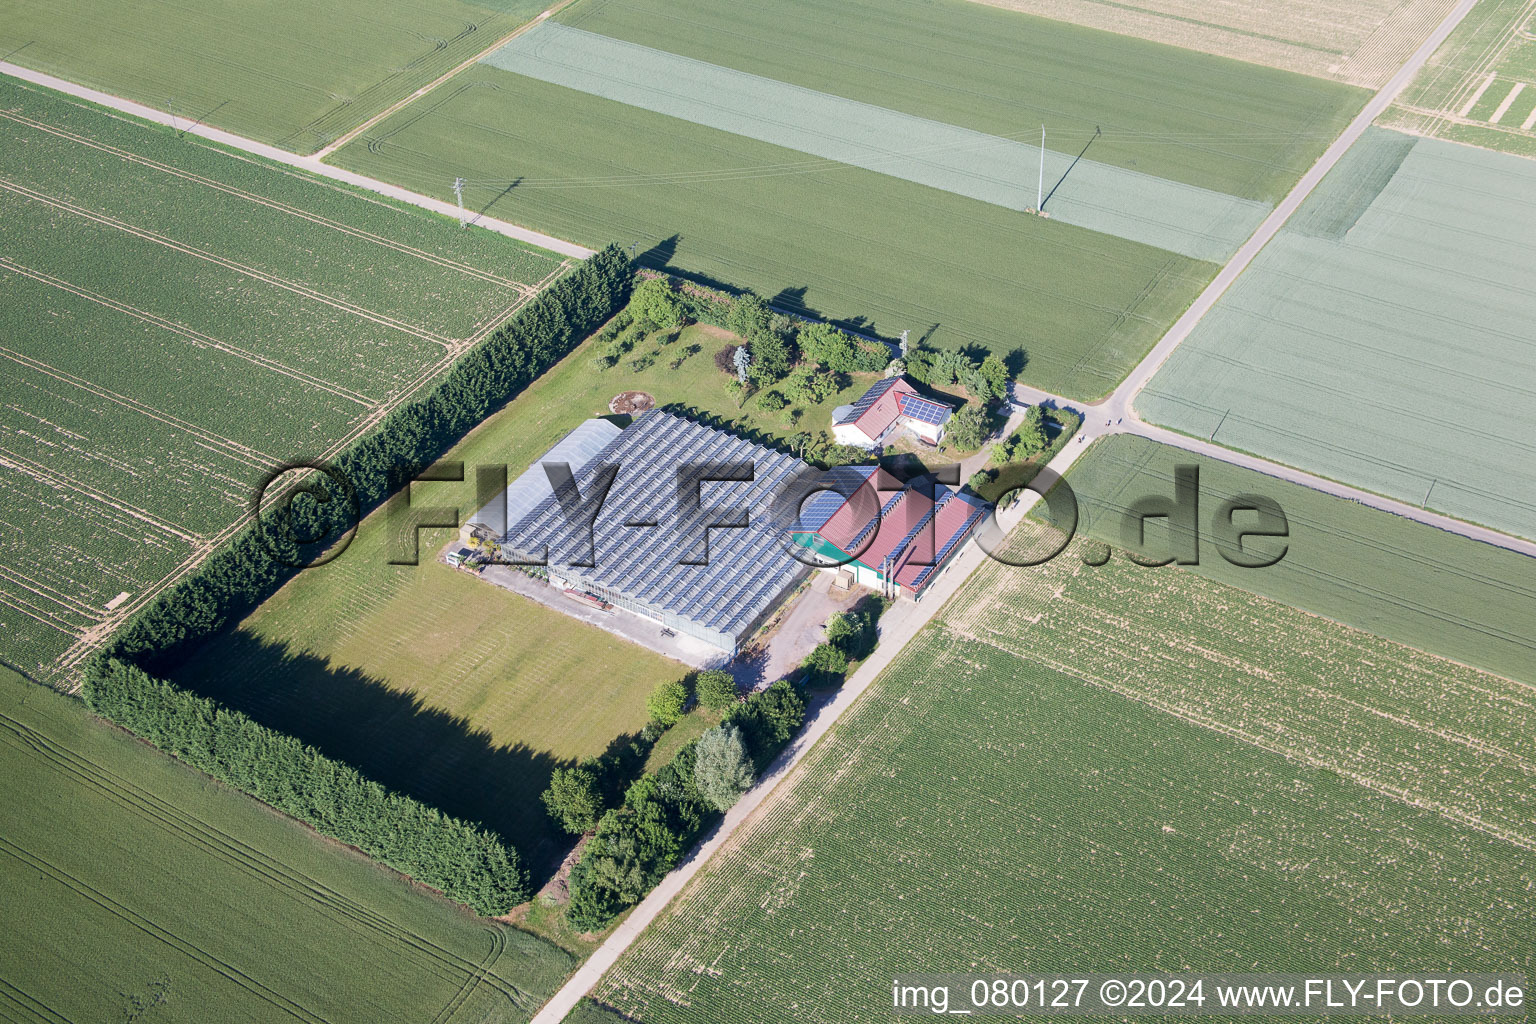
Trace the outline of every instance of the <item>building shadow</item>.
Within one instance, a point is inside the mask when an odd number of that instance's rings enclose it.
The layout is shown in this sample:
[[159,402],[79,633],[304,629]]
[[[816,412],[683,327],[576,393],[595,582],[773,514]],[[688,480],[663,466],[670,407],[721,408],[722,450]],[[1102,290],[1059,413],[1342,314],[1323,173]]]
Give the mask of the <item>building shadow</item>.
[[[234,629],[217,637],[220,669],[216,673],[188,670],[175,675],[176,684],[241,712],[272,729],[292,735],[330,757],[353,766],[369,778],[453,816],[482,825],[518,850],[535,890],[551,876],[572,841],[549,820],[540,797],[555,769],[572,763],[520,744],[504,745],[463,718],[425,705],[419,698],[354,669],[334,666],[318,657]],[[625,735],[614,740],[615,749],[635,738]]]

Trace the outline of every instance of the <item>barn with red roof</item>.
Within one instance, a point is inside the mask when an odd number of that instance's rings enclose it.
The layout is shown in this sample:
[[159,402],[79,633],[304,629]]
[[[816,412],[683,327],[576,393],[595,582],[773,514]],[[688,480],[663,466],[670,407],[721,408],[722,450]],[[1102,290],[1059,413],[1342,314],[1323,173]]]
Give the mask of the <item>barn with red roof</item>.
[[919,599],[988,514],[990,505],[975,495],[929,480],[904,485],[888,471],[870,466],[851,466],[832,471],[847,476],[841,489],[819,492],[804,504],[794,531],[794,541],[826,569],[851,572],[856,582],[888,594]]

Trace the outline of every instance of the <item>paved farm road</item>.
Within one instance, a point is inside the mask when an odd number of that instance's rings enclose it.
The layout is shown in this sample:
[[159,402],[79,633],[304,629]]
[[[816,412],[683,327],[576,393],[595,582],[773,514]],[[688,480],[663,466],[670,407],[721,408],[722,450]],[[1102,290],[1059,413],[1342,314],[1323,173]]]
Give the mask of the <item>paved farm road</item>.
[[[1462,0],[1348,126],[1121,385],[1101,402],[1085,406],[1022,385],[1015,388],[1015,399],[1032,404],[1044,400],[1084,411],[1083,443],[1072,443],[1050,462],[1050,470],[1063,475],[1095,438],[1118,432],[1132,433],[1404,516],[1470,538],[1536,556],[1536,544],[1479,527],[1145,423],[1136,415],[1132,400],[1268,241],[1272,238],[1348,148],[1387,107],[1473,6],[1476,0]],[[938,579],[922,604],[899,603],[883,618],[880,647],[827,703],[814,707],[804,730],[705,840],[631,914],[536,1015],[531,1024],[558,1024],[683,888],[703,864],[721,848],[919,630],[986,558],[977,545],[969,544]],[[444,214],[457,215],[454,205],[225,132],[200,125],[185,129],[202,137]],[[158,123],[183,127],[170,114],[0,61],[1,72]],[[585,258],[592,250],[502,221],[481,217],[478,225],[569,256]],[[1038,498],[1032,494],[999,518],[1004,531],[1019,521]]]

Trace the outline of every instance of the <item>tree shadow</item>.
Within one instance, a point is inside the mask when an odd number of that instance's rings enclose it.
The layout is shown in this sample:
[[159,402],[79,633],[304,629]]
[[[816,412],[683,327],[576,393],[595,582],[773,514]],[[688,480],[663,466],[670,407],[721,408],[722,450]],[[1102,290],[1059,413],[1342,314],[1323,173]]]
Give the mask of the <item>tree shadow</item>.
[[809,286],[784,287],[769,300],[770,305],[804,316],[818,319],[822,319],[819,312],[806,304],[805,300]]
[[[540,797],[555,768],[573,763],[521,744],[503,745],[465,719],[425,705],[422,700],[355,669],[334,666],[324,659],[263,640],[238,629],[217,636],[219,669],[214,672],[183,671],[174,678],[179,685],[243,713],[266,726],[294,736],[332,758],[350,764],[371,779],[451,815],[481,824],[518,850],[535,890],[552,875],[572,841],[549,820]],[[618,736],[610,749],[619,750],[636,737]]]
[[674,234],[647,249],[632,255],[634,264],[657,270],[666,270],[677,252],[681,238],[679,234]]
[[1016,380],[1021,376],[1029,361],[1028,351],[1024,347],[1018,346],[1001,355],[1011,379]]
[[740,691],[747,692],[754,690],[765,681],[766,671],[769,659],[767,648],[755,647],[742,651],[727,667]]

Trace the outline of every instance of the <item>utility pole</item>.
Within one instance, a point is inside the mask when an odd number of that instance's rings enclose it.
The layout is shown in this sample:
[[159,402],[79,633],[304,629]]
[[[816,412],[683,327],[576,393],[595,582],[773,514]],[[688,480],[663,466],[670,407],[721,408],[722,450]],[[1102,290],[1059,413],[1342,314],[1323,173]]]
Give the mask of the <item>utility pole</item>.
[[1040,212],[1043,206],[1043,172],[1045,156],[1045,125],[1042,124],[1041,146],[1039,168],[1039,173],[1037,185],[1037,202],[1036,211]]
[[459,220],[461,227],[466,226],[466,220],[462,194],[464,182],[463,177],[457,177],[453,186],[457,201],[459,213]]

